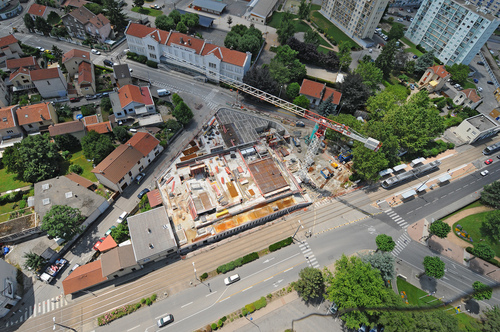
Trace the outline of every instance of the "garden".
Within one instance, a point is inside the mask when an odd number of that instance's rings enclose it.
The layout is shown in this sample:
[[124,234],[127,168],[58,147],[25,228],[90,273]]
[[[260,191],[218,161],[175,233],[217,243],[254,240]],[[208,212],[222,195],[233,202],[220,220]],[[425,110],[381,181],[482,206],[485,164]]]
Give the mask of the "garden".
[[500,256],[500,242],[493,240],[486,229],[484,229],[483,224],[486,220],[488,215],[492,211],[487,211],[467,216],[460,220],[453,225],[452,229],[456,236],[472,244],[485,243],[491,247],[495,252],[496,256]]

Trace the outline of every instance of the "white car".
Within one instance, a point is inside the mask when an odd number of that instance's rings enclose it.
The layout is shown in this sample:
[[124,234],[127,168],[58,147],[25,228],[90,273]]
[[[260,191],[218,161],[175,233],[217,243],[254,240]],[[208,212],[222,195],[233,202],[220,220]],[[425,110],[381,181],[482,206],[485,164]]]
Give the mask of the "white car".
[[45,50],[44,48],[40,47],[35,47],[42,52],[46,51]]
[[484,172],[483,170],[480,174],[482,175],[480,176],[486,176],[490,173],[488,172],[490,171],[486,170]]
[[91,52],[92,53],[96,55],[100,55],[101,53],[101,52],[95,49],[92,49]]
[[126,218],[128,214],[125,210],[124,212],[121,213],[116,222],[118,223],[122,223]]
[[477,87],[478,92],[482,92],[483,91],[482,87]]
[[159,319],[157,322],[158,327],[160,328],[165,326],[173,322],[174,320],[174,318],[172,314],[169,314],[164,317]]
[[224,283],[227,285],[229,285],[236,282],[240,280],[240,276],[238,274],[234,274],[236,275],[233,275],[229,277],[224,279]]

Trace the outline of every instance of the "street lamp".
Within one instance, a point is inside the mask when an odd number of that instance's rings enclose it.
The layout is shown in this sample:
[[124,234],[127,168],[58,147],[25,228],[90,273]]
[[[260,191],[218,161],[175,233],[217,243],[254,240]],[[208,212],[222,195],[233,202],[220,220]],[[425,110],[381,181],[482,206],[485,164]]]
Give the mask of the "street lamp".
[[280,98],[281,92],[283,85],[281,85],[280,88],[279,94],[278,98]]
[[298,220],[299,224],[299,227],[298,225],[297,229],[292,237],[293,238],[294,238],[301,226],[303,230],[304,226],[302,225],[300,220]]
[[195,264],[196,263],[192,262],[193,268],[194,268],[195,280],[198,280],[196,272]]

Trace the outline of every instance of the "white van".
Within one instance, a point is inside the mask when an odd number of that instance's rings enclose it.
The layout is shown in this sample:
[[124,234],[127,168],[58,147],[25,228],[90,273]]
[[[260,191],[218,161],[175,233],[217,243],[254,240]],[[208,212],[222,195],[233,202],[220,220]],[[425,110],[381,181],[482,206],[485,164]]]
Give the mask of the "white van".
[[127,217],[128,213],[124,211],[118,218],[117,221],[118,223],[122,223],[125,219]]
[[167,96],[171,94],[170,91],[169,91],[165,89],[161,89],[157,90],[157,92],[159,97]]

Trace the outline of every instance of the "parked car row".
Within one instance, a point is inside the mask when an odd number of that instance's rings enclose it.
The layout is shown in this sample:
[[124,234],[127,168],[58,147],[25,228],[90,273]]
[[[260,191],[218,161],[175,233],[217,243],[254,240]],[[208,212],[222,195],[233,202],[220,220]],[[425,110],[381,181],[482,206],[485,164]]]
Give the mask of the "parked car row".
[[382,29],[378,30],[380,29],[376,29],[375,32],[377,34],[383,39],[386,41],[388,40],[388,36],[384,34],[381,30]]
[[92,100],[97,99],[108,96],[110,94],[107,92],[103,92],[105,93],[100,93],[93,95],[86,95],[85,98],[87,100]]

